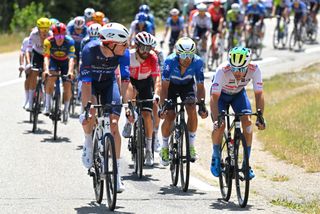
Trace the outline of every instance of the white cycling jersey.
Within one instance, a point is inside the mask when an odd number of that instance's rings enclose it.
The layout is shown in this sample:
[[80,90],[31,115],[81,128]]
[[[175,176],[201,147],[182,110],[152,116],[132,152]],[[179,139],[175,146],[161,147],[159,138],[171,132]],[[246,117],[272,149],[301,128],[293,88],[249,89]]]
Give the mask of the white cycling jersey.
[[204,17],[201,17],[199,14],[199,12],[197,12],[193,15],[192,20],[191,26],[192,25],[194,27],[199,26],[197,27],[210,29],[212,28],[211,15],[207,12],[206,12]]
[[[43,44],[44,40],[41,39],[40,36],[39,32],[37,27],[35,27],[31,32],[29,37],[29,41],[27,49],[28,52],[32,52],[32,50],[34,50],[38,53],[42,55],[43,53]],[[50,30],[47,37],[52,36],[52,31]]]
[[252,82],[254,91],[262,91],[263,89],[263,84],[261,72],[257,64],[253,63],[250,63],[247,70],[246,75],[239,81],[236,80],[231,70],[231,65],[227,62],[225,62],[218,67],[217,70],[216,74],[212,82],[211,90],[211,94],[219,94],[222,92],[231,95],[239,93],[252,79]]
[[21,52],[26,53],[29,40],[29,37],[25,37],[22,43],[21,47],[20,51],[21,49]]

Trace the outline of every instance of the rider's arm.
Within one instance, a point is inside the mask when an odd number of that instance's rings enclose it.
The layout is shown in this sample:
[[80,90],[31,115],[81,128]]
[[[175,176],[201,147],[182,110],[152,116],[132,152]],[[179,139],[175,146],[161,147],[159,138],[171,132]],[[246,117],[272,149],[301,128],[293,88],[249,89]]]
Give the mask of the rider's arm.
[[44,58],[44,65],[43,69],[45,73],[49,73],[49,69],[50,55],[51,44],[49,40],[47,39],[45,39],[44,42],[43,54]]
[[222,89],[224,72],[221,67],[218,67],[216,74],[213,79],[210,91],[211,96],[210,99],[210,107],[213,121],[217,121],[218,119],[219,110],[218,107],[218,102],[221,92]]
[[163,39],[161,40],[165,41],[170,25],[170,22],[171,18],[169,17],[168,16],[165,27],[165,31],[163,35]]
[[170,67],[171,61],[167,58],[164,63],[163,68],[162,79],[161,86],[160,103],[160,104],[164,104],[164,100],[167,99],[169,83],[170,79],[170,75],[171,69]]
[[92,62],[92,57],[90,53],[90,49],[86,46],[85,46],[82,52],[82,63],[80,67],[80,78],[82,81],[82,106],[86,106],[88,101],[91,100],[91,86],[92,78],[91,74],[92,74],[91,68]]
[[[253,87],[255,95],[256,105],[256,109],[261,109],[262,113],[264,109],[264,103],[263,88],[263,84],[262,75],[260,70],[258,66],[259,65],[254,65],[255,67],[255,69],[252,81],[253,85]],[[250,66],[252,66],[251,64]]]
[[127,103],[128,98],[127,93],[128,86],[130,81],[130,54],[129,49],[126,49],[125,54],[119,58],[120,71],[121,79],[121,90],[120,90],[122,98],[124,103]]
[[196,62],[196,71],[195,76],[197,84],[197,99],[200,100],[202,99],[200,98],[205,98],[204,78],[204,63],[202,59],[201,59],[197,61]]
[[75,40],[71,39],[69,44],[68,53],[69,62],[68,69],[68,75],[74,75],[74,64],[75,50],[74,41]]
[[157,53],[153,53],[152,55],[151,70],[152,71],[151,74],[152,77],[154,82],[154,93],[160,96],[161,86],[161,77],[160,68],[158,62],[158,58],[156,54]]
[[26,64],[31,64],[31,56],[33,45],[33,38],[32,33],[31,31],[29,38],[27,47],[26,52]]

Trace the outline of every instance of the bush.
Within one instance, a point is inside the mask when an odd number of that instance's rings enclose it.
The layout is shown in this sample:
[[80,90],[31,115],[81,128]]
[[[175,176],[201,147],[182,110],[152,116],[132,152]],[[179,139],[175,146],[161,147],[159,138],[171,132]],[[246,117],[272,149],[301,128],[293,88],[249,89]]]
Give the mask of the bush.
[[44,12],[44,7],[42,3],[38,3],[32,2],[30,4],[25,7],[20,9],[18,4],[16,3],[15,2],[13,6],[14,12],[13,18],[11,19],[10,28],[11,32],[29,32],[36,24],[36,20],[41,17],[46,16],[48,17],[48,13]]

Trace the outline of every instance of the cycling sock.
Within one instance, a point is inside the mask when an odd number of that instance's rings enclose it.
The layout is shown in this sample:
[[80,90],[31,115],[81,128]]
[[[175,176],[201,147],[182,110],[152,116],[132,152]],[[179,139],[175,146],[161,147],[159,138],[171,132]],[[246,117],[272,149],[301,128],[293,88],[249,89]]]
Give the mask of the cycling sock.
[[118,159],[116,160],[117,164],[117,169],[118,173],[117,173],[120,178],[120,159]]
[[86,147],[89,147],[87,146],[92,147],[92,135],[90,134],[85,134],[85,142],[84,143]]
[[155,137],[155,139],[158,139],[158,128],[154,128],[153,130]]
[[248,160],[250,158],[251,150],[251,146],[247,146]]
[[219,144],[213,144],[213,157],[218,157],[222,156],[220,155],[220,151],[221,145]]
[[35,90],[29,90],[28,93],[28,99],[29,105],[32,105],[33,101],[33,95]]
[[51,101],[52,95],[51,95],[47,93],[46,92],[45,101],[45,106],[46,108],[50,108],[51,104]]
[[70,101],[65,101],[64,104],[64,111],[68,111],[69,107]]
[[146,137],[146,150],[148,151],[152,151],[152,138],[150,138]]
[[169,137],[162,137],[163,142],[162,147],[163,148],[168,148],[168,143]]
[[25,90],[25,101],[24,106],[28,103],[29,99],[29,90]]
[[194,146],[195,139],[196,137],[196,132],[190,132],[189,130],[189,146]]

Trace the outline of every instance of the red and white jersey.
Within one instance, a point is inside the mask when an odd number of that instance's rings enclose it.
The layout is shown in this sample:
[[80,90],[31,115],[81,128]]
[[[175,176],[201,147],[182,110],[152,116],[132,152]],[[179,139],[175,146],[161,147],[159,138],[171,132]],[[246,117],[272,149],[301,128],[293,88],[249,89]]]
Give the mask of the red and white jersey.
[[[39,32],[37,27],[35,27],[30,34],[29,39],[29,41],[27,49],[28,52],[32,52],[32,50],[35,50],[37,53],[42,54],[43,54],[43,47],[44,40],[41,39],[40,36]],[[47,37],[51,36],[53,35],[51,30],[50,30]]]
[[239,81],[236,80],[231,69],[231,65],[227,62],[225,62],[218,67],[217,70],[216,74],[212,82],[211,90],[211,94],[220,94],[221,92],[232,95],[238,93],[252,80],[253,87],[254,91],[262,91],[263,89],[263,84],[261,72],[257,64],[253,63],[250,63],[247,70],[246,75]]
[[136,49],[131,49],[130,52],[130,77],[134,79],[139,80],[146,79],[151,76],[153,77],[160,76],[160,73],[158,64],[158,60],[157,55],[153,52],[150,53],[146,60],[145,60],[141,63],[137,60],[136,53]]

